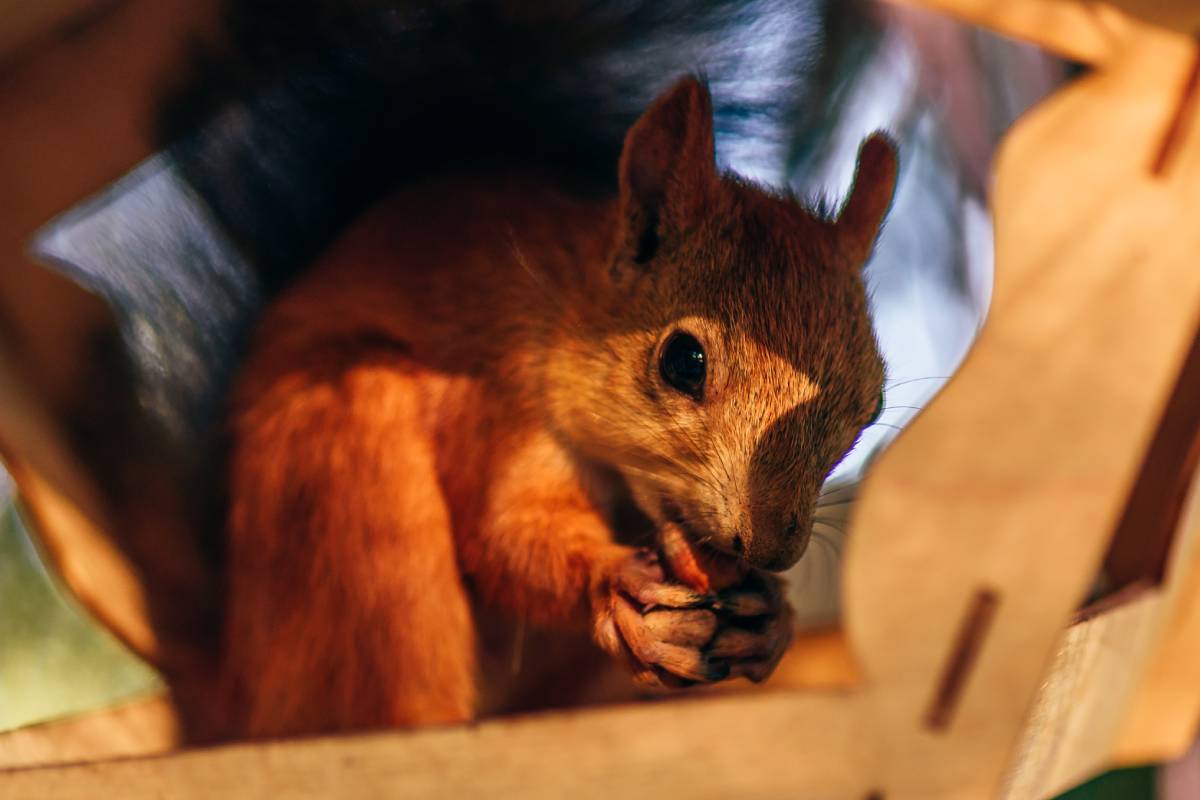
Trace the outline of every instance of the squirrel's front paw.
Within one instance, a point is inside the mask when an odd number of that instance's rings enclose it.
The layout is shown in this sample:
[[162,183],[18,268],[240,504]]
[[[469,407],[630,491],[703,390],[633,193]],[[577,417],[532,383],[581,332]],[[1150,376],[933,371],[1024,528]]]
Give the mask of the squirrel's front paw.
[[656,687],[680,687],[741,676],[754,681],[762,681],[774,670],[792,637],[791,611],[783,597],[782,582],[773,575],[752,571],[742,583],[719,594],[700,594],[681,584],[669,582],[655,554],[640,551],[615,564],[598,587],[594,602],[594,634],[600,646],[626,664],[640,684]]
[[772,574],[756,570],[750,572],[741,584],[721,593],[715,606],[721,619],[720,628],[706,651],[710,658],[729,661],[731,668],[730,676],[741,676],[755,682],[762,682],[773,672],[791,642],[794,630],[793,613],[785,598],[783,580]]
[[730,674],[731,665],[727,659],[709,656],[706,648],[715,641],[719,626],[718,616],[713,609],[717,596],[698,593],[680,584],[669,582],[656,556],[649,551],[638,551],[614,564],[599,584],[593,602],[594,636],[601,647],[626,665],[640,684],[657,687],[679,687],[696,683],[722,680]]

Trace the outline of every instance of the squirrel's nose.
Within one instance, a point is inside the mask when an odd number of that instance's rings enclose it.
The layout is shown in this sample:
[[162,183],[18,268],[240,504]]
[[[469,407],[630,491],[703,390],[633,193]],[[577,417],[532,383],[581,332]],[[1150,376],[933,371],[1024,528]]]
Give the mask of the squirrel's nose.
[[747,559],[756,566],[769,570],[776,571],[785,569],[796,563],[806,550],[812,527],[798,514],[788,514],[773,525],[767,524],[756,525],[752,537]]

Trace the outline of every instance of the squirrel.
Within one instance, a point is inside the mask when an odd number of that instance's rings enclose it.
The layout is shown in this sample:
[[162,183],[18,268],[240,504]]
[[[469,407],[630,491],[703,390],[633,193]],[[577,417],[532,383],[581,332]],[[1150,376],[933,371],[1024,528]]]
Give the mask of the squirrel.
[[[194,436],[173,450],[185,469],[158,491],[189,511],[176,540],[146,514],[145,483],[133,480],[118,504],[131,509],[143,572],[167,578],[151,586],[160,667],[190,742],[444,721],[628,697],[630,685],[674,688],[769,673],[789,639],[788,611],[773,573],[802,553],[816,487],[878,402],[880,367],[858,272],[893,192],[894,149],[878,135],[863,145],[856,187],[836,223],[787,195],[718,171],[712,144],[751,177],[775,185],[820,154],[845,79],[877,36],[861,2],[627,0],[222,0],[215,41],[198,41],[194,66],[167,82],[156,120],[164,158],[241,260],[239,276],[262,292],[215,333],[232,345],[232,357],[187,364],[198,393]],[[185,549],[199,553],[204,580],[183,586],[160,561]],[[225,296],[196,285],[197,315]]]
[[791,639],[791,623],[777,574],[803,555],[820,484],[878,412],[884,374],[860,274],[891,200],[897,171],[896,149],[884,134],[873,134],[861,146],[853,188],[836,219],[814,212],[791,196],[717,169],[711,97],[704,79],[686,75],[655,99],[623,137],[614,193],[580,191],[555,170],[498,164],[443,170],[400,185],[342,232],[305,273],[278,295],[259,321],[233,391],[228,420],[226,599],[218,681],[230,736],[267,737],[339,730],[461,722],[477,717],[484,692],[479,657],[481,608],[541,629],[580,633],[645,686],[676,687],[769,675]]

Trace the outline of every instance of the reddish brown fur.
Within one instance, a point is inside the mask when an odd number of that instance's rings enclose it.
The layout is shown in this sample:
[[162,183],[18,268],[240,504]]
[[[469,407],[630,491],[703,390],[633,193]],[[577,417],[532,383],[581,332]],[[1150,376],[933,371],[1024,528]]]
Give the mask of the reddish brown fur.
[[[630,133],[622,161],[620,199],[588,201],[562,191],[551,178],[527,173],[446,177],[403,191],[369,214],[266,314],[236,393],[233,416],[228,615],[222,676],[234,735],[271,735],[379,725],[412,725],[470,719],[478,705],[474,603],[544,627],[583,630],[648,683],[766,675],[787,638],[787,612],[768,585],[766,606],[746,593],[745,613],[770,614],[769,637],[749,644],[724,634],[693,594],[666,581],[656,563],[615,540],[612,517],[627,486],[643,512],[660,525],[673,515],[716,548],[742,548],[752,564],[779,569],[800,557],[807,520],[818,486],[870,416],[883,378],[858,273],[891,193],[895,158],[882,139],[867,147],[853,200],[853,229],[815,219],[794,202],[714,171],[708,91],[689,78],[664,95]],[[655,347],[679,326],[701,339],[710,359],[710,390],[700,405],[657,380]]]

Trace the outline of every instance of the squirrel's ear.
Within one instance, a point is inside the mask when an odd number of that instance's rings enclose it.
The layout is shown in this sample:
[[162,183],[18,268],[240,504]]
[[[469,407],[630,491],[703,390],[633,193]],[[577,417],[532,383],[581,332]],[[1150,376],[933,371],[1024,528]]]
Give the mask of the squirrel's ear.
[[850,194],[835,224],[838,251],[845,256],[856,269],[861,267],[869,256],[894,193],[898,169],[898,159],[895,145],[887,135],[881,132],[874,132],[860,146],[854,180]]
[[619,167],[619,179],[623,245],[629,258],[642,265],[653,258],[661,242],[685,231],[693,224],[717,179],[714,156],[712,106],[708,89],[701,81],[689,76],[681,80],[657,99],[632,127],[626,137]]

